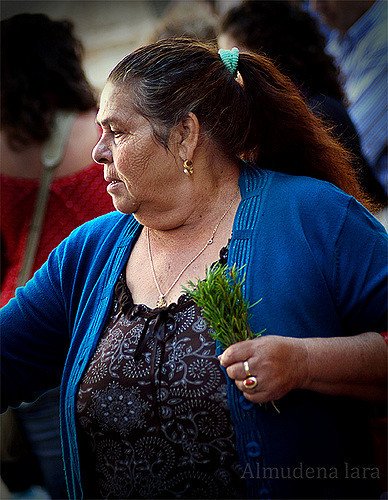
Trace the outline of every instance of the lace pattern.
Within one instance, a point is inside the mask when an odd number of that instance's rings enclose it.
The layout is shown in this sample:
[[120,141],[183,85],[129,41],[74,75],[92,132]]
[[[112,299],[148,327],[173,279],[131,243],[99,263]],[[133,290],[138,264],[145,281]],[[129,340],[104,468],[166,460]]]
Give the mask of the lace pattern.
[[86,497],[99,498],[239,498],[244,497],[244,483],[234,444],[234,434],[226,401],[226,381],[215,354],[215,344],[209,334],[209,327],[194,302],[184,295],[165,309],[151,309],[144,305],[135,305],[122,275],[116,286],[116,294],[110,319],[80,385],[77,408],[81,445],[81,463],[86,485]]

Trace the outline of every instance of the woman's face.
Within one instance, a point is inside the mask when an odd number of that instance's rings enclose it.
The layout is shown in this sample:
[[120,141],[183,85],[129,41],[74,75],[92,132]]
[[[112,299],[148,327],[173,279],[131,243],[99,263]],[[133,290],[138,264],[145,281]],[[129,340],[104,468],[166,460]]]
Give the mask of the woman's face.
[[124,213],[141,213],[141,209],[153,210],[163,210],[167,198],[162,187],[173,181],[177,171],[177,165],[174,155],[155,139],[151,125],[146,119],[134,110],[130,91],[122,86],[112,84],[108,82],[101,95],[100,106],[96,121],[101,125],[103,133],[93,152],[93,157],[96,162],[104,164],[104,178],[108,182],[107,191],[112,197],[115,208]]

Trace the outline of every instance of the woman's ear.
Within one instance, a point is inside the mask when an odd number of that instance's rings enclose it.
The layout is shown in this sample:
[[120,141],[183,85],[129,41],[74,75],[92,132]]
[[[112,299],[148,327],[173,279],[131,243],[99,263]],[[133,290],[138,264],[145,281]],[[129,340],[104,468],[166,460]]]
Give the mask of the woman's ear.
[[176,126],[170,139],[174,141],[177,152],[182,161],[188,160],[192,160],[195,150],[198,144],[199,138],[200,126],[197,118],[195,114],[190,111],[187,116]]

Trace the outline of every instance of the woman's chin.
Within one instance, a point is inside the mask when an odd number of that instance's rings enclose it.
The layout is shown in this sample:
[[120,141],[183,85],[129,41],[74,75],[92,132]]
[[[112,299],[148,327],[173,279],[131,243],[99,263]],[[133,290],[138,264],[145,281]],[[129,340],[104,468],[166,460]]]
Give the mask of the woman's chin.
[[112,197],[113,199],[113,203],[114,207],[116,210],[125,214],[134,214],[137,210],[138,206],[137,208],[136,204],[127,199],[123,199],[123,197]]

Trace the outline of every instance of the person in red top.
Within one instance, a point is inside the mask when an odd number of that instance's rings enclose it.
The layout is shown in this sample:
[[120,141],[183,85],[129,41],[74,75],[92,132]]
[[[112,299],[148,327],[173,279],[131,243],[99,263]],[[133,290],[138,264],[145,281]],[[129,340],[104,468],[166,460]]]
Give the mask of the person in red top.
[[[50,187],[40,235],[32,268],[32,273],[45,262],[51,250],[82,223],[113,210],[111,198],[107,193],[102,170],[91,160],[91,151],[99,138],[99,130],[95,123],[96,101],[92,88],[87,81],[81,64],[82,44],[74,37],[72,24],[67,21],[54,21],[42,14],[22,14],[1,21],[1,117],[0,140],[1,159],[0,163],[1,199],[1,291],[0,306],[5,305],[14,295],[23,262],[44,165],[45,148],[50,141],[55,142],[56,124],[60,115],[70,116],[59,158]],[[43,478],[43,485],[53,499],[66,497],[61,458],[58,417],[58,395],[55,391],[46,394],[31,406],[17,410],[17,416],[34,456],[38,460]],[[2,477],[11,492],[26,490],[38,480],[29,477],[35,466],[24,458],[22,462],[2,463]]]

